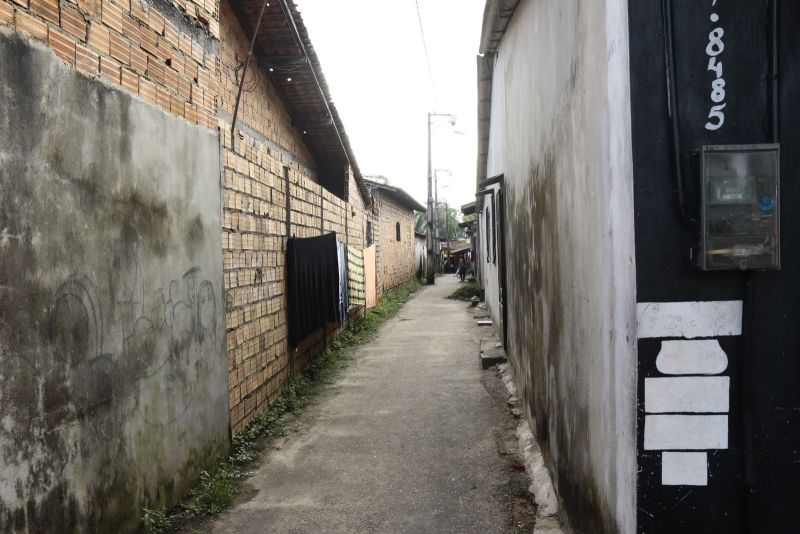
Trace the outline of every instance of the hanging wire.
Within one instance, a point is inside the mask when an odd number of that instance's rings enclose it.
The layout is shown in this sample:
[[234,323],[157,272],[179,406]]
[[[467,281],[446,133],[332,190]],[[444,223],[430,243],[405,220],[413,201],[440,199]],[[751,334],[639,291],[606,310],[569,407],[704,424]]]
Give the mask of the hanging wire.
[[[251,93],[257,89],[259,85],[259,79],[255,67],[247,72],[247,78],[243,83],[243,92],[247,93]],[[234,78],[237,84],[242,83],[241,76],[246,60],[239,62],[234,71]]]
[[432,68],[427,46],[419,4],[419,0],[415,0],[417,14],[421,37],[425,55],[429,77],[431,86],[432,96],[434,103],[434,109],[437,101],[436,89],[434,79]]

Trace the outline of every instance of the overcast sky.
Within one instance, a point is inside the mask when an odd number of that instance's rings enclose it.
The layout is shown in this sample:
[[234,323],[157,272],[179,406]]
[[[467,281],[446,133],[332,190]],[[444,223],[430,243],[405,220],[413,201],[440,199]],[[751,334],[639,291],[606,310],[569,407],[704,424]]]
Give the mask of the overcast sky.
[[451,128],[446,118],[433,119],[433,168],[452,170],[452,176],[445,172],[439,172],[439,200],[460,206],[474,199],[477,143],[477,99],[476,60],[484,0],[418,0],[434,81],[430,81],[414,0],[295,0],[300,9],[363,174],[387,176],[392,184],[402,187],[424,204],[427,198],[427,112],[432,111],[457,114],[457,125]]

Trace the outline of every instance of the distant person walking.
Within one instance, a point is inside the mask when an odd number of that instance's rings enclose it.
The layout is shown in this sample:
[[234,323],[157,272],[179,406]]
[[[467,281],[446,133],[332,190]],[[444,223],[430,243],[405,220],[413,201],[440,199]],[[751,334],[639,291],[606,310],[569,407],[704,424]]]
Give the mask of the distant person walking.
[[466,273],[466,266],[462,257],[459,262],[459,265],[456,273],[459,277],[461,283],[465,281]]

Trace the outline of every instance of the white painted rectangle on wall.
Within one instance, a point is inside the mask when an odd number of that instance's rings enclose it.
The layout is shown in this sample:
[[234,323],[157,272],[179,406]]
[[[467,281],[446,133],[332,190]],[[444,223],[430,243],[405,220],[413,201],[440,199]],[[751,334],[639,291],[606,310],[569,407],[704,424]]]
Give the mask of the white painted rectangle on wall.
[[683,377],[645,378],[645,412],[652,413],[673,413],[678,412],[701,413],[725,413],[729,411],[729,400],[730,378],[726,376],[718,377]]
[[662,342],[660,350],[656,360],[656,365],[659,372],[669,375],[682,375],[686,374],[709,375],[723,373],[728,368],[728,358],[717,339],[703,340],[666,340]]
[[664,452],[662,455],[662,485],[675,485],[708,486],[708,465],[706,452]]
[[645,415],[644,446],[645,450],[691,450],[728,449],[728,415],[723,415]]
[[638,331],[637,335],[638,339],[651,338],[696,338],[703,337],[736,336],[741,335],[742,321],[742,301],[702,301],[700,302],[670,302],[660,303],[646,302],[637,304]]

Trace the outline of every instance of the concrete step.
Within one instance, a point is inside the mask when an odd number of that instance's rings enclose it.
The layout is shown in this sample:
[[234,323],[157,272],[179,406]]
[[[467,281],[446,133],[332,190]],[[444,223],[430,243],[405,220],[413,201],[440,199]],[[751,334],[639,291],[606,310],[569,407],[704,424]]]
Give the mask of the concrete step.
[[484,338],[480,340],[480,359],[482,369],[488,369],[492,366],[507,362],[507,357],[500,341],[497,337],[491,337],[489,338]]

